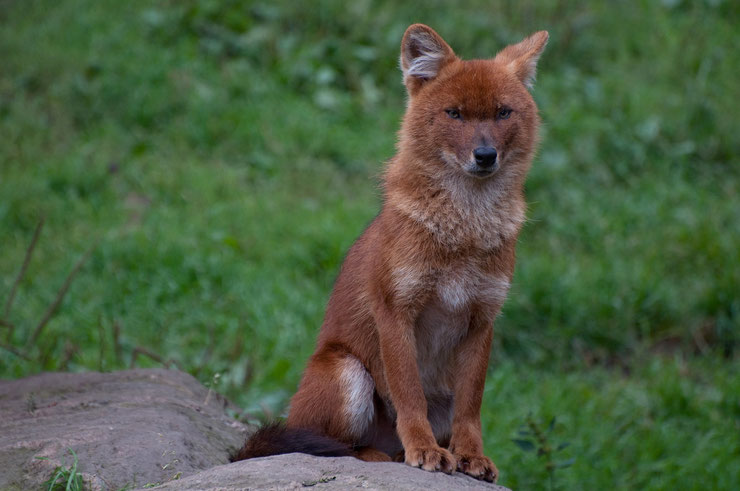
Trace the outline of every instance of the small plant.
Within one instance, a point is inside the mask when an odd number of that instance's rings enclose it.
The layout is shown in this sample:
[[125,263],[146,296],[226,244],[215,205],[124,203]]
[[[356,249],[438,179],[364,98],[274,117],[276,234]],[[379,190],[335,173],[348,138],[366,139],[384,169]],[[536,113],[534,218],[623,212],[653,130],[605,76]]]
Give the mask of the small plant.
[[26,402],[26,409],[29,414],[33,414],[36,409],[37,409],[37,405],[34,394],[31,392],[27,395]]
[[213,375],[212,380],[205,385],[208,387],[208,391],[206,397],[204,401],[204,405],[208,405],[210,401],[213,392],[215,388],[219,382],[222,374],[217,372]]
[[318,484],[323,483],[328,483],[332,481],[336,480],[336,476],[324,476],[317,480],[302,481],[302,486],[305,487],[312,487]]
[[528,452],[536,452],[537,457],[542,458],[549,480],[549,489],[552,490],[556,489],[555,473],[556,469],[562,469],[571,466],[575,460],[575,458],[559,461],[555,461],[555,454],[563,450],[571,444],[568,442],[562,442],[555,446],[555,443],[550,441],[550,436],[555,427],[556,421],[555,417],[552,418],[544,431],[542,425],[536,421],[530,412],[526,418],[525,423],[517,430],[518,437],[511,440],[521,449]]
[[[50,491],[81,491],[85,489],[82,475],[78,473],[78,459],[76,454],[71,448],[67,448],[73,457],[73,464],[68,468],[62,456],[62,465],[56,467],[51,478],[43,484],[45,490]],[[46,460],[42,458],[40,460]]]

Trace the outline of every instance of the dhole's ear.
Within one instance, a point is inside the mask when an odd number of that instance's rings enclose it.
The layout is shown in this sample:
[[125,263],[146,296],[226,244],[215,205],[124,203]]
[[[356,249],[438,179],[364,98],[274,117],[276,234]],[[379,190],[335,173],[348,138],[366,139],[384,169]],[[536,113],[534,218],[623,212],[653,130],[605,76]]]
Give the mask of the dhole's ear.
[[403,80],[411,97],[427,82],[435,78],[439,73],[443,66],[455,59],[454,52],[446,42],[431,28],[422,24],[413,24],[406,30],[401,43],[400,63],[403,74]]
[[535,79],[537,62],[547,43],[549,36],[548,31],[538,31],[517,44],[510,45],[505,48],[496,55],[495,60],[501,62],[508,67],[527,88],[531,88]]

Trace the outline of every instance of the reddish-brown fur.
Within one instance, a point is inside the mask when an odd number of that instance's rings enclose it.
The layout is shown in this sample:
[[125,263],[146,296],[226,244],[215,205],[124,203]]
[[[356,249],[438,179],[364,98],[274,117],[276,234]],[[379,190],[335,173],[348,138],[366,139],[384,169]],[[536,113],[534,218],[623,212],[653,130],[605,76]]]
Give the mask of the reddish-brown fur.
[[[523,183],[535,149],[539,120],[534,102],[527,89],[533,79],[536,62],[548,39],[544,30],[502,51],[493,59],[462,61],[431,28],[416,23],[408,28],[401,43],[401,65],[410,99],[400,133],[397,155],[389,162],[384,178],[384,208],[349,251],[335,285],[317,343],[290,409],[286,427],[310,429],[345,443],[359,459],[378,460],[404,459],[407,464],[430,470],[461,471],[480,479],[494,480],[499,474],[491,460],[483,454],[480,411],[495,316],[500,312],[514,269],[516,240],[524,217]],[[479,147],[494,148],[498,155],[492,174],[478,165],[473,150]]]

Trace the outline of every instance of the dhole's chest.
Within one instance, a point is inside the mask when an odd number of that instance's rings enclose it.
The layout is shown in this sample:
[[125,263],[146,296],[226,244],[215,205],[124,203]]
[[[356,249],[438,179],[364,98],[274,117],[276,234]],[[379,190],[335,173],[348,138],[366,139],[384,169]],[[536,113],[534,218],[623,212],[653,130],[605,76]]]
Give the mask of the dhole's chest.
[[417,362],[425,392],[436,391],[440,389],[451,389],[451,371],[452,355],[455,349],[467,334],[471,318],[472,308],[497,310],[504,302],[509,286],[509,278],[493,275],[480,265],[473,262],[458,262],[442,269],[422,271],[407,268],[396,272],[395,278],[398,295],[410,301],[422,295],[427,299],[416,320],[415,331],[417,350]]
[[472,261],[458,261],[442,268],[424,269],[405,266],[397,269],[393,272],[394,296],[402,302],[412,303],[417,299],[422,297],[427,299],[420,318],[424,316],[424,312],[428,310],[430,316],[433,312],[448,317],[455,318],[469,310],[474,304],[482,307],[497,308],[503,304],[509,288],[509,281],[508,277],[491,273],[478,262]]

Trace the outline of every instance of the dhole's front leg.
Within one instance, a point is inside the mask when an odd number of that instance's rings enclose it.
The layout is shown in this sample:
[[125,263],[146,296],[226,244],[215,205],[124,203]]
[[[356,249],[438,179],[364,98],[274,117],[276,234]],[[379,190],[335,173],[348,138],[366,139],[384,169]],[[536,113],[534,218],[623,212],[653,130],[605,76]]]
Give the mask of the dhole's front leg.
[[440,447],[437,443],[427,416],[427,403],[418,372],[413,320],[407,316],[395,313],[385,305],[381,305],[374,311],[380,344],[380,350],[385,376],[392,402],[397,414],[396,428],[404,450],[406,464],[430,471],[442,471],[451,474],[456,468],[456,460],[449,451]]
[[449,448],[457,460],[457,469],[480,480],[495,481],[498,477],[498,470],[491,460],[483,454],[480,414],[488,361],[493,333],[493,318],[479,313],[473,313],[469,333],[458,348],[456,355],[455,410],[452,429],[452,436]]

